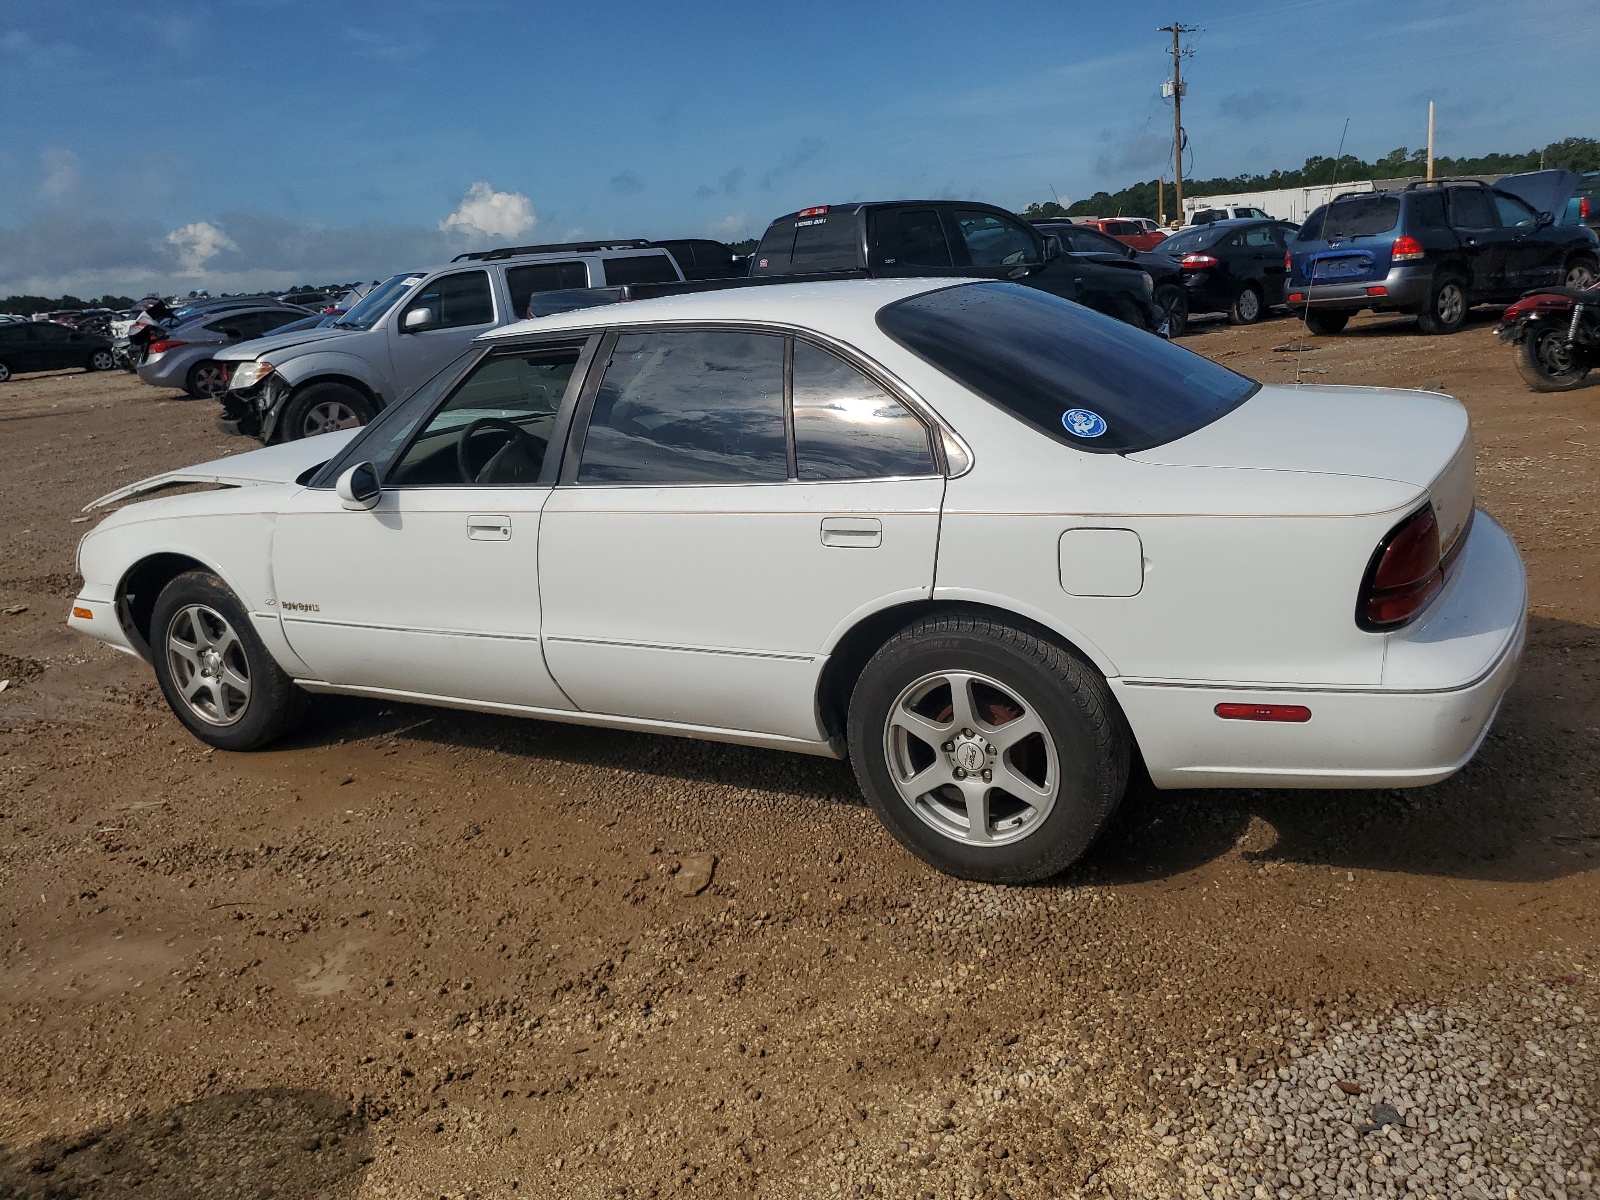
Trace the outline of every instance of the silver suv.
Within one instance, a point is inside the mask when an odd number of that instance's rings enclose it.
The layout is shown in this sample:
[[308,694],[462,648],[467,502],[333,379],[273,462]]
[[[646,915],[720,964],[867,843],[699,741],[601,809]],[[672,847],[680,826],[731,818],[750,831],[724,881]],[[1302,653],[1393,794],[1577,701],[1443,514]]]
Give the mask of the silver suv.
[[683,274],[669,252],[641,241],[512,247],[460,255],[445,267],[396,275],[380,284],[331,325],[255,340],[214,355],[229,373],[219,426],[230,431],[255,435],[267,444],[366,424],[379,410],[403,398],[464,350],[481,332],[525,318],[534,299],[544,293],[683,281]]

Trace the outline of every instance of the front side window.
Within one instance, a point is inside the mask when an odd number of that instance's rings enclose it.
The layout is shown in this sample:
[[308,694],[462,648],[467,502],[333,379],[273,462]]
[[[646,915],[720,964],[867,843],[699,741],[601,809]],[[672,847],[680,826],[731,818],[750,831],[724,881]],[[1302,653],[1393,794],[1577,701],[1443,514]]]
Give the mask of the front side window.
[[488,357],[466,377],[423,427],[385,479],[389,486],[518,486],[538,483],[558,411],[581,353],[578,347],[516,352]]
[[578,470],[579,483],[683,484],[782,481],[788,478],[783,406],[783,337],[774,335],[726,331],[623,333],[617,340],[594,401]]
[[937,211],[931,209],[887,210],[875,215],[877,251],[883,264],[904,267],[949,268],[953,266],[950,252]]
[[1501,226],[1507,228],[1533,228],[1537,222],[1537,216],[1529,206],[1520,200],[1500,193],[1494,193],[1494,200]]
[[430,318],[423,328],[430,329],[458,328],[491,323],[494,318],[490,285],[486,271],[468,271],[439,277],[423,287],[407,304],[407,315],[420,308],[429,312]]
[[534,294],[549,291],[587,288],[589,284],[586,267],[582,260],[525,265],[508,269],[506,277],[513,315],[519,319],[529,315],[529,301]]
[[1196,432],[1246,401],[1261,385],[1199,355],[1106,316],[1038,290],[1002,281],[943,288],[891,304],[878,312],[877,323],[889,337],[1013,417],[1054,440],[1090,452],[1133,452],[1158,446]]
[[1039,256],[1034,238],[1018,224],[990,213],[957,210],[955,217],[972,264],[976,266],[1006,266],[1039,261]]
[[935,469],[927,428],[902,404],[857,369],[832,354],[803,341],[794,342],[792,367],[793,417],[797,478],[802,481],[860,479],[933,474]]

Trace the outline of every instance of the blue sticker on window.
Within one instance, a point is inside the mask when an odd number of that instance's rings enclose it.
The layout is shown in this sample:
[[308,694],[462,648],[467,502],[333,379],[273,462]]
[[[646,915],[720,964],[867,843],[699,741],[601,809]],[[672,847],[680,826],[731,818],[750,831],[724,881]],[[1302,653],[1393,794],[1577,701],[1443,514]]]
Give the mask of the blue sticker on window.
[[1106,433],[1108,427],[1106,421],[1097,413],[1087,410],[1074,408],[1065,412],[1062,417],[1062,422],[1067,431],[1078,437],[1089,438],[1098,437]]

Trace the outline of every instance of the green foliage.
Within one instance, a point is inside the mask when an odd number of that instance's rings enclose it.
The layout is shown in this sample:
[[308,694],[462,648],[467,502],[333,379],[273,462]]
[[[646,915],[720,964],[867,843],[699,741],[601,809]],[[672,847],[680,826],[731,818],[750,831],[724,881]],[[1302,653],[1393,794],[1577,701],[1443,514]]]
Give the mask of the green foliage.
[[1068,210],[1054,201],[1035,203],[1028,205],[1021,215],[1029,219],[1040,219],[1066,216]]
[[[1186,198],[1322,185],[1340,181],[1391,179],[1425,175],[1426,150],[1398,147],[1371,163],[1347,154],[1336,160],[1316,155],[1306,159],[1301,169],[1200,180],[1184,180]],[[1435,157],[1436,176],[1468,176],[1510,174],[1557,168],[1583,172],[1600,170],[1600,139],[1570,137],[1524,153],[1494,153],[1478,157]],[[1101,191],[1066,208],[1066,215],[1133,216],[1157,217],[1157,180],[1135,183],[1115,193]],[[1059,215],[1059,206],[1050,202],[1028,206],[1023,216]],[[1168,217],[1173,217],[1173,190],[1169,181],[1166,194]]]
[[38,312],[92,308],[123,309],[131,308],[135,302],[132,298],[107,294],[98,299],[83,300],[70,294],[54,298],[35,295],[14,295],[0,299],[0,312],[28,315]]

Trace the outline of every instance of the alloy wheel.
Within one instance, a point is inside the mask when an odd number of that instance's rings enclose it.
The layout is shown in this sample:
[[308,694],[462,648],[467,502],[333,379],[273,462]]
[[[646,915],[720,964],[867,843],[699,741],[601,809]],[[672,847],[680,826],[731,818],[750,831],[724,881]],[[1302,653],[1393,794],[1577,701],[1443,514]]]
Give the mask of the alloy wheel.
[[1465,297],[1461,286],[1454,282],[1447,282],[1440,288],[1436,303],[1436,313],[1440,322],[1448,327],[1461,323],[1465,313]]
[[91,370],[102,371],[110,370],[115,364],[111,351],[101,350],[94,353],[91,357]]
[[11,377],[12,372],[7,364],[0,362],[0,383],[8,382]]
[[947,838],[970,845],[991,846],[1018,841],[1035,831],[1050,814],[1060,785],[1060,760],[1053,737],[1035,707],[1010,686],[982,674],[947,670],[922,677],[902,690],[886,716],[882,742],[892,780],[900,797],[922,822]]
[[1594,264],[1586,261],[1579,261],[1570,266],[1566,273],[1565,280],[1565,286],[1572,289],[1579,290],[1591,287],[1595,284],[1597,276]]
[[217,610],[206,605],[194,604],[180,608],[168,624],[166,643],[167,663],[185,704],[195,716],[212,726],[228,726],[237,723],[247,710],[251,695],[250,667],[241,642],[233,627]]
[[351,407],[339,401],[330,400],[319,403],[307,411],[302,426],[302,436],[309,437],[340,430],[358,427],[361,423],[359,416]]
[[221,395],[226,389],[226,371],[220,364],[206,363],[196,368],[193,375],[195,390],[207,397],[214,398]]

